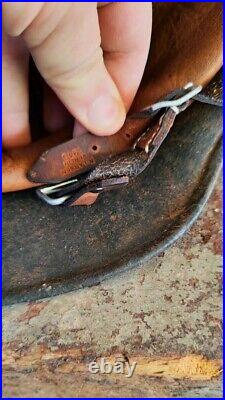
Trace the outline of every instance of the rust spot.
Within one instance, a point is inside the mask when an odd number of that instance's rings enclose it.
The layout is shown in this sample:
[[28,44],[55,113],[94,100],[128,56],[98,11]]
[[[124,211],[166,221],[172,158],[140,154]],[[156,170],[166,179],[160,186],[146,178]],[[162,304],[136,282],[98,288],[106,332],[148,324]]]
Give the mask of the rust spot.
[[172,296],[169,296],[165,294],[164,297],[165,300],[171,303],[172,301]]
[[197,284],[198,286],[199,280],[200,279],[194,278],[190,278],[188,282],[188,286],[189,284],[191,287],[196,288]]
[[145,281],[145,274],[143,273],[142,272],[140,280],[140,283],[142,286]]
[[112,331],[111,338],[113,339],[114,338],[118,335],[119,335],[120,332],[119,329],[116,329]]
[[122,292],[122,296],[126,295],[128,292],[132,290],[132,287],[129,287],[127,288]]
[[192,312],[198,307],[200,303],[208,297],[208,293],[202,292],[201,291],[198,297],[187,302],[186,307],[187,305],[187,310],[190,312]]
[[42,310],[46,307],[49,302],[50,301],[44,301],[46,302],[32,303],[28,304],[27,310],[22,314],[20,316],[17,320],[19,322],[25,322],[25,321],[29,322],[30,320],[31,319],[39,315]]
[[133,318],[141,320],[145,325],[147,329],[151,329],[151,327],[147,322],[145,319],[146,316],[150,316],[154,314],[153,311],[148,312],[144,312],[142,311],[138,313],[134,313],[133,316]]

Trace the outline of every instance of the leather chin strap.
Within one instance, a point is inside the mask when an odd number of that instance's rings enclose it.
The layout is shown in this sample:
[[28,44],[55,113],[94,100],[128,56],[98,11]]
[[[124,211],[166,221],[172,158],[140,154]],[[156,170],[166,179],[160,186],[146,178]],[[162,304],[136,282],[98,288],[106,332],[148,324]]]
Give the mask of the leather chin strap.
[[[131,113],[138,111],[163,98],[174,89],[182,87],[189,81],[205,86],[218,72],[222,64],[222,3],[196,3],[153,3],[153,27],[151,48],[143,79],[131,109]],[[148,128],[151,118],[141,118],[137,114],[136,118],[128,118],[119,132],[111,137],[100,137],[87,133],[77,138],[69,139],[71,133],[67,129],[39,140],[26,147],[11,150],[4,153],[3,160],[3,192],[25,189],[45,183],[60,182],[90,170],[110,155],[118,155],[127,151],[138,137]],[[97,197],[97,193],[86,194],[75,201],[75,204],[91,204]],[[202,101],[207,98],[207,94],[202,94]]]
[[[134,139],[131,148],[121,154],[111,155],[97,162],[85,173],[70,177],[73,179],[65,180],[57,184],[47,186],[37,190],[38,196],[50,205],[70,206],[83,204],[85,198],[86,204],[92,204],[98,194],[102,192],[118,188],[127,184],[145,170],[150,163],[173,126],[176,116],[181,112],[185,111],[188,106],[195,100],[218,106],[222,106],[222,70],[210,83],[202,92],[202,86],[195,86],[191,83],[187,84],[184,88],[175,90],[159,102],[155,103],[149,108],[137,113],[127,119],[127,126],[133,120],[145,120],[149,125],[140,131],[138,137]],[[45,159],[43,155],[34,166],[31,173],[34,171],[36,175],[41,174],[43,167],[46,171]],[[55,162],[53,157],[52,163],[50,159],[50,165]]]

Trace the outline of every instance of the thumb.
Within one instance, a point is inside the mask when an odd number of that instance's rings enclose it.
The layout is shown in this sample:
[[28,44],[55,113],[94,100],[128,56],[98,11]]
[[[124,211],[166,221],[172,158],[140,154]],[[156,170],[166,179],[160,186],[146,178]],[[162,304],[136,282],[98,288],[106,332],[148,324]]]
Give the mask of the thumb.
[[101,42],[96,3],[65,3],[48,2],[39,4],[39,8],[35,7],[35,3],[27,3],[24,9],[24,3],[4,3],[3,14],[3,22],[7,32],[13,36],[22,35],[27,46],[30,51],[41,74],[74,117],[80,121],[89,131],[98,135],[109,135],[118,131],[123,124],[125,117],[125,108],[117,88],[104,65],[103,54],[100,46]]

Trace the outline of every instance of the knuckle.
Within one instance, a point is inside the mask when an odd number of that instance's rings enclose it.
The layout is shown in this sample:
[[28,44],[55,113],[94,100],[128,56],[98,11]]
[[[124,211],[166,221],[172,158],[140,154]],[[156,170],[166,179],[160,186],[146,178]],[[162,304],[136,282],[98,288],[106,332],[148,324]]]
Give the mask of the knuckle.
[[103,53],[101,47],[97,47],[90,55],[83,60],[77,63],[75,63],[69,68],[65,69],[65,65],[61,68],[57,68],[57,70],[53,67],[45,71],[47,83],[51,86],[56,90],[71,90],[82,87],[87,83],[87,79],[90,79],[97,69],[101,67],[103,63]]
[[32,22],[40,11],[44,3],[35,3],[27,4],[23,2],[19,3],[14,2],[10,3],[3,3],[3,24],[4,28],[9,35],[15,37],[21,35]]

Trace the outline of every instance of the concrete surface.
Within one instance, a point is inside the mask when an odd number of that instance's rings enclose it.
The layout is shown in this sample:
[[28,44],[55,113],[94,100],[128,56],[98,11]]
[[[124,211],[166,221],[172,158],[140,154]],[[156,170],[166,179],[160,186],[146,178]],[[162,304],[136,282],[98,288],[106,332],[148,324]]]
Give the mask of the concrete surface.
[[[97,286],[33,303],[26,303],[4,307],[3,341],[4,391],[5,397],[96,397],[222,397],[221,380],[221,279],[222,266],[221,249],[221,182],[219,182],[203,215],[186,235],[168,250],[145,265],[110,279]],[[127,378],[123,375],[90,374],[87,363],[104,356],[109,360],[122,360],[125,365],[133,360],[138,363],[132,378]]]

